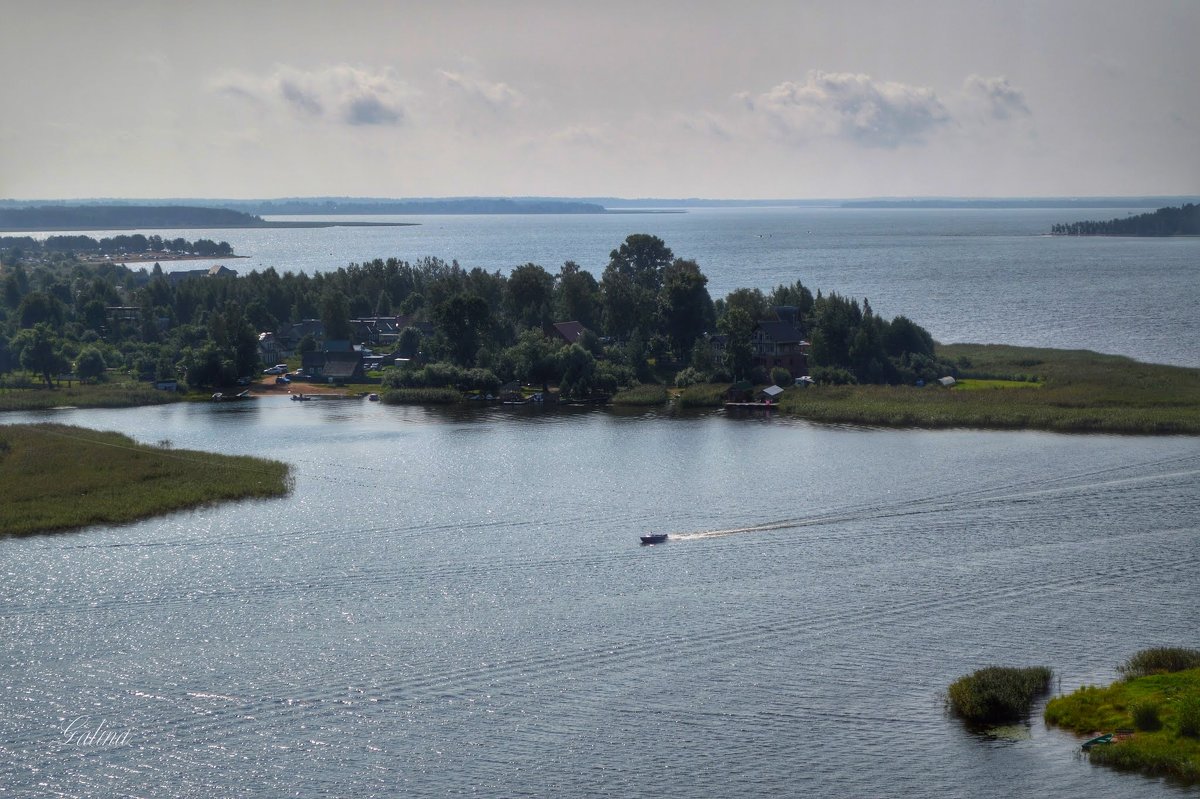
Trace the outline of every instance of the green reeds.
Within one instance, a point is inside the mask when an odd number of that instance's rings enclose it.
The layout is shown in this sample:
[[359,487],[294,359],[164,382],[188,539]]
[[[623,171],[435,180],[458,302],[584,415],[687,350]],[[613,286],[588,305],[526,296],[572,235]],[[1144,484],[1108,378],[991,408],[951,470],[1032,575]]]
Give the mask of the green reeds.
[[0,426],[0,485],[4,485],[4,501],[0,503],[0,536],[74,529],[97,524],[122,523],[216,501],[281,496],[290,490],[289,466],[282,463],[256,458],[141,445],[120,434],[56,424]]
[[643,384],[620,391],[610,399],[612,405],[635,406],[656,406],[666,404],[668,395],[666,387],[658,384]]
[[956,715],[973,723],[996,723],[1021,719],[1028,714],[1035,699],[1048,690],[1052,674],[1051,669],[1043,667],[1013,668],[1009,667],[988,667],[960,678],[950,685],[947,695],[949,708]]

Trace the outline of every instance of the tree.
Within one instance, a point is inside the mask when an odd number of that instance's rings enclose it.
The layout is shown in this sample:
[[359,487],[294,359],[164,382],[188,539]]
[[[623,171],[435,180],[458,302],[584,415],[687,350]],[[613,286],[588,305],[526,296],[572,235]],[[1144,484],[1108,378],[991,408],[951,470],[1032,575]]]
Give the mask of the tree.
[[756,323],[744,308],[735,307],[728,310],[718,323],[718,328],[727,336],[725,358],[725,366],[735,380],[744,379],[750,375],[753,369],[753,357],[752,336]]
[[22,328],[30,328],[40,323],[49,323],[56,328],[62,326],[64,315],[64,310],[61,302],[56,298],[45,293],[36,291],[25,295],[20,302],[17,312],[19,324]]
[[539,330],[528,330],[521,334],[516,345],[505,350],[501,358],[510,374],[520,382],[540,384],[547,390],[549,382],[558,379],[562,373],[558,355],[560,349]]
[[103,355],[98,348],[92,346],[83,348],[77,359],[75,371],[82,381],[91,382],[96,381],[104,376],[107,365]]
[[320,316],[324,329],[325,340],[343,340],[351,338],[350,311],[349,302],[344,292],[332,287],[327,287],[321,295]]
[[493,324],[490,306],[481,297],[459,293],[437,306],[434,313],[434,324],[452,360],[460,365],[471,366],[480,347],[482,334]]
[[608,334],[624,340],[636,332],[641,333],[643,339],[649,339],[658,329],[658,296],[662,286],[663,272],[673,259],[673,253],[660,238],[647,234],[635,234],[628,237],[620,247],[610,253],[610,261],[600,281],[605,325]]
[[556,282],[554,303],[555,321],[579,321],[585,328],[595,329],[599,320],[599,284],[592,274],[584,270],[574,261],[566,261],[561,268]]
[[514,269],[509,276],[504,291],[504,302],[511,319],[520,326],[542,328],[551,321],[549,317],[554,295],[554,277],[543,268],[535,264],[528,263]]
[[397,350],[402,357],[413,358],[418,355],[423,338],[421,332],[416,328],[410,326],[404,328],[399,335],[397,343]]
[[560,384],[560,395],[581,398],[589,396],[595,387],[596,361],[594,356],[586,349],[577,343],[563,350],[561,367],[562,377]]
[[68,366],[59,351],[62,342],[47,323],[39,323],[32,328],[20,331],[13,341],[14,349],[19,351],[19,359],[22,366],[29,371],[42,376],[48,388],[53,387],[52,374],[64,371]]
[[686,360],[697,338],[713,328],[714,320],[713,302],[706,288],[707,280],[694,261],[678,259],[664,270],[661,297],[662,316],[671,347],[679,360]]

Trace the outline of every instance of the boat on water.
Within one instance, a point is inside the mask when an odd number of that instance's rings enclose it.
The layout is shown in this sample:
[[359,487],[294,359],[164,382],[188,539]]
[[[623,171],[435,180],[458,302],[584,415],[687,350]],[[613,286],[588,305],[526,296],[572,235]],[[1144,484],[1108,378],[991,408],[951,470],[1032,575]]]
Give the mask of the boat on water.
[[663,533],[661,534],[652,534],[640,536],[641,545],[650,545],[664,543],[668,540],[668,534]]
[[303,394],[294,394],[290,397],[292,401],[311,401],[313,397]]
[[379,395],[376,393],[370,393],[367,397],[369,401],[379,401]]

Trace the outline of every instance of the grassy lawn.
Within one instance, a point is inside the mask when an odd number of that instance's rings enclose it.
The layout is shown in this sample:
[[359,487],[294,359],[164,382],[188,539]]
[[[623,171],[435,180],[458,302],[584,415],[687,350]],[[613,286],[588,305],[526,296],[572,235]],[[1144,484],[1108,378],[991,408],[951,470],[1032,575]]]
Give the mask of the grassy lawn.
[[217,501],[280,496],[291,490],[288,465],[258,458],[144,446],[121,434],[55,424],[32,425],[0,425],[0,482],[5,496],[0,505],[0,535],[18,535],[75,529],[97,524],[123,523]]
[[1131,736],[1108,745],[1093,747],[1089,756],[1092,761],[1120,769],[1171,776],[1191,782],[1200,781],[1200,668],[1183,671],[1130,678],[1104,688],[1086,686],[1067,696],[1054,698],[1048,703],[1045,713],[1046,722],[1072,731],[1082,736],[1091,736],[1123,729],[1135,730]]
[[1159,433],[1200,434],[1200,370],[1142,363],[1123,357],[1086,352],[1012,347],[997,345],[951,345],[939,347],[938,356],[956,361],[966,384],[948,389],[937,386],[823,386],[787,390],[781,405],[786,412],[816,421],[921,427],[968,427],[1146,434]]

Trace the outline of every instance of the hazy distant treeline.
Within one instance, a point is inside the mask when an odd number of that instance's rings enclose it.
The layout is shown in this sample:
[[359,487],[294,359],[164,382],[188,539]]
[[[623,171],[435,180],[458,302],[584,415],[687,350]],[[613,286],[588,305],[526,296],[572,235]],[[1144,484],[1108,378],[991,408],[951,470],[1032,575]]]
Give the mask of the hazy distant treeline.
[[1054,235],[1103,235],[1148,236],[1200,235],[1200,205],[1188,203],[1182,206],[1161,208],[1153,212],[1105,221],[1084,221],[1066,224],[1056,224],[1051,228]]

